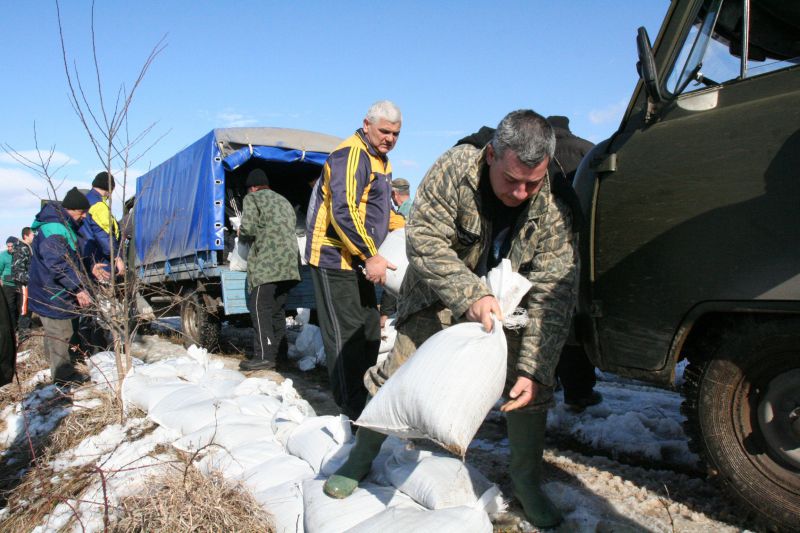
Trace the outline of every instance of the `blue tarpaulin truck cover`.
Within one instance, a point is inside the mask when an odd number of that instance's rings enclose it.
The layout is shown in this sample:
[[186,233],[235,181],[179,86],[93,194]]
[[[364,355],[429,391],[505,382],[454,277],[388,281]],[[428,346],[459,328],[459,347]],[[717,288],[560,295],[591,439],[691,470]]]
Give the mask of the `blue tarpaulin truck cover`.
[[280,128],[225,128],[212,131],[177,154],[137,179],[134,213],[137,265],[147,265],[193,255],[199,252],[222,250],[224,246],[225,171],[234,169],[252,158],[289,163],[299,161],[309,162],[322,166],[327,156],[342,141],[337,137],[308,131]]

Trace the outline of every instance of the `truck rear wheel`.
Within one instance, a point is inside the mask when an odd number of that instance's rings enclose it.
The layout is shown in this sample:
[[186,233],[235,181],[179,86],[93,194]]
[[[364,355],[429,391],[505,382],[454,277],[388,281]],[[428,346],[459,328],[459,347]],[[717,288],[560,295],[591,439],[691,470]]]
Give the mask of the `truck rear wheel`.
[[687,417],[687,431],[693,442],[693,449],[703,456],[711,474],[716,475],[724,485],[770,523],[794,532],[800,522],[800,318],[737,323],[736,328],[725,331],[712,358],[698,362],[692,361],[686,371],[684,413]]
[[194,344],[211,351],[216,350],[219,344],[219,338],[221,326],[219,318],[215,315],[209,312],[205,305],[201,293],[193,292],[181,302],[181,321],[184,347],[188,347]]

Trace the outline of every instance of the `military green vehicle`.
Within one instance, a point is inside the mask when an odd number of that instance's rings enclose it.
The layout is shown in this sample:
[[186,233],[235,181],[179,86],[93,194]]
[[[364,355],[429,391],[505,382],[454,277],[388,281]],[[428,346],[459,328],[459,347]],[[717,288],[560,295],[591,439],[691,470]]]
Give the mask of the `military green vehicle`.
[[673,0],[653,46],[642,27],[637,38],[640,77],[618,131],[587,155],[578,170],[575,187],[588,221],[581,240],[583,268],[577,330],[593,361],[604,370],[666,384],[673,383],[677,362],[686,359],[684,412],[693,448],[702,455],[710,473],[773,526],[793,531],[800,526],[800,0]]

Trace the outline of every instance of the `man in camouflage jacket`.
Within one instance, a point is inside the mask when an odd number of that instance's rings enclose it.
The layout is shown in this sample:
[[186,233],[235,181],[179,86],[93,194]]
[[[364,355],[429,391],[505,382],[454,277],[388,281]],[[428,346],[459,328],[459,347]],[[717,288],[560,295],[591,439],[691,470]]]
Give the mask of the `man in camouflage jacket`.
[[[386,361],[368,370],[364,383],[372,395],[429,337],[454,323],[465,320],[482,322],[487,330],[492,329],[492,314],[500,316],[499,303],[479,277],[506,257],[514,269],[534,284],[520,305],[526,309],[531,323],[521,332],[506,331],[508,343],[508,368],[507,401],[500,409],[507,413],[514,491],[531,522],[538,527],[552,527],[561,521],[559,512],[540,489],[542,455],[547,409],[552,402],[554,375],[560,351],[566,339],[577,296],[577,244],[569,205],[553,194],[547,168],[555,146],[553,130],[544,118],[528,109],[509,113],[500,124],[491,143],[482,149],[463,144],[450,149],[436,161],[419,186],[411,219],[406,224],[406,248],[409,264],[400,293],[395,347]],[[326,493],[335,497],[346,497],[369,470],[368,457],[377,452],[384,437],[360,427],[350,460],[326,482]]]
[[26,227],[22,229],[20,242],[16,243],[12,252],[12,274],[17,286],[17,293],[19,312],[19,319],[17,324],[19,339],[20,344],[29,337],[31,326],[31,314],[28,308],[28,288],[29,272],[32,254],[31,245],[35,235],[30,227]]
[[247,259],[247,283],[249,291],[248,304],[254,329],[254,353],[251,357],[240,362],[240,369],[251,370],[274,367],[278,358],[286,356],[285,321],[285,306],[289,290],[300,280],[299,269],[299,252],[295,231],[295,212],[287,199],[270,189],[268,178],[262,169],[254,169],[248,175],[246,182],[248,193],[245,197],[239,234],[241,239],[250,243],[250,250]]

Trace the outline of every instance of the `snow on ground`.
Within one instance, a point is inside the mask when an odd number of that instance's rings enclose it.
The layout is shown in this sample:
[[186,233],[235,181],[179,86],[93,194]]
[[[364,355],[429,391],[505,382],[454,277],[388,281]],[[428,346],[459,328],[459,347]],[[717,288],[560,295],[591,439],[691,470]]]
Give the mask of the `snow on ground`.
[[[698,459],[689,449],[681,427],[680,397],[677,393],[600,373],[597,390],[603,394],[604,402],[579,413],[568,410],[557,393],[557,404],[548,417],[548,440],[557,444],[545,452],[546,489],[566,516],[561,531],[741,531],[745,520],[736,506],[709,484],[695,468]],[[210,391],[215,414],[218,409],[238,409],[241,414],[229,414],[228,439],[252,433],[253,416],[268,413],[272,422],[270,431],[281,445],[286,447],[297,426],[315,418],[300,397],[306,385],[294,375],[299,394],[288,379],[282,384],[262,378],[235,378],[226,367],[234,367],[238,361],[214,356],[203,363],[195,353],[157,336],[144,336],[133,345],[133,354],[146,362],[133,370],[150,372],[154,387],[163,386],[169,364],[184,378]],[[116,501],[145,482],[146,476],[168,458],[152,453],[158,444],[204,442],[203,431],[192,433],[181,418],[160,416],[161,426],[154,431],[142,431],[142,427],[154,425],[152,418],[130,418],[125,425],[113,425],[58,457],[55,470],[95,462],[111,473],[105,488],[97,484],[90,486],[78,501],[62,502],[35,531],[60,531],[77,509],[83,525],[72,530],[102,531],[103,517],[96,502],[102,501],[104,489]],[[319,429],[330,439],[326,453],[315,452],[312,469],[293,462],[286,482],[275,486],[262,477],[275,469],[260,470],[256,498],[269,509],[301,514],[310,501],[331,502],[315,497],[303,501],[302,487],[315,492],[318,482],[342,459],[348,435],[334,417],[320,418]],[[92,401],[78,398],[70,405],[52,407],[60,392],[55,386],[45,386],[34,391],[20,404],[7,406],[0,415],[3,421],[0,444],[3,454],[20,442],[26,431],[21,409],[28,413],[28,433],[42,436],[51,430],[75,407],[92,408]],[[502,414],[493,409],[468,452],[466,460],[511,496],[507,477],[508,443],[504,435]],[[222,455],[207,455],[204,464],[227,464],[230,476],[258,466],[251,453],[275,448],[253,441],[240,446],[236,466]],[[531,526],[518,522],[518,509],[493,516],[497,524],[517,516],[516,529],[495,525],[503,531],[529,531]],[[409,513],[421,510],[421,506],[399,496],[390,498]],[[241,393],[225,396],[216,380],[229,381]],[[174,362],[198,361],[204,367],[199,374]],[[279,417],[269,397],[277,398],[283,407]],[[379,509],[373,496],[368,497],[370,509]],[[322,523],[317,514],[307,525]],[[50,378],[42,372],[38,379]],[[287,524],[298,519],[293,514]],[[343,506],[330,512],[343,512]]]
[[563,402],[562,393],[557,394],[558,405],[548,414],[548,431],[560,434],[565,434],[595,449],[608,450],[614,458],[627,455],[645,458],[655,462],[692,467],[698,464],[699,457],[688,449],[688,441],[683,431],[682,424],[685,418],[678,412],[683,398],[675,392],[619,381],[606,382],[601,380],[594,389],[603,395],[603,402],[578,413],[571,410]]

